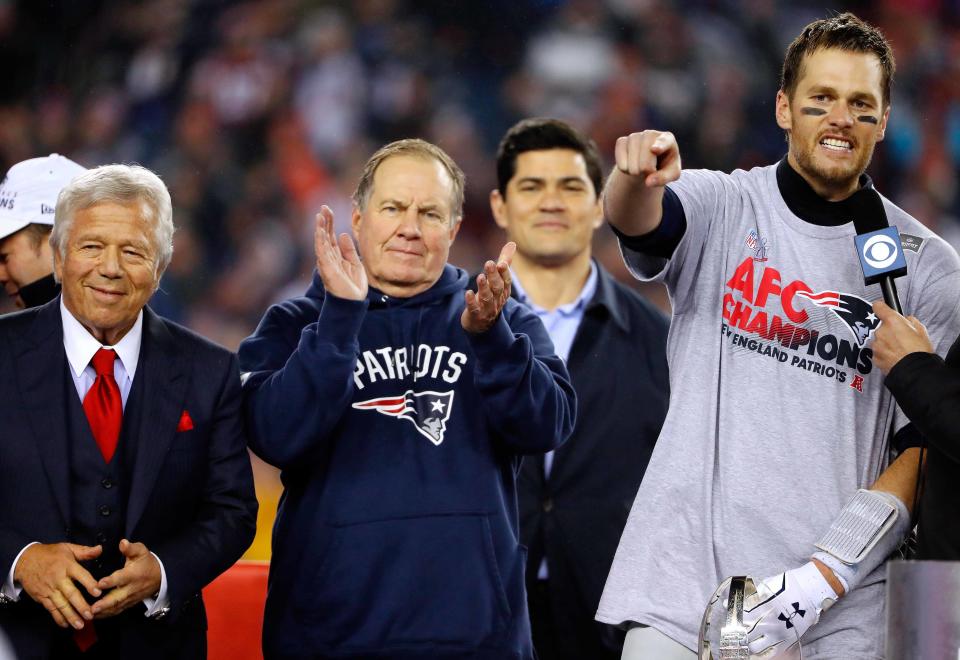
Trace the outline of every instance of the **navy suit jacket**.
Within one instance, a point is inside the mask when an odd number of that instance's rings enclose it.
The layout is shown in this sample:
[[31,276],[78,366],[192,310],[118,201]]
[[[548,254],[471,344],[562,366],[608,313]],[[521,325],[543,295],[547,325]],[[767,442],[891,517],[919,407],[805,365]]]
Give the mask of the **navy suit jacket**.
[[[144,308],[143,339],[132,392],[140,388],[141,397],[131,397],[124,412],[124,424],[140,422],[135,432],[136,456],[130,469],[124,535],[132,541],[143,543],[163,561],[172,611],[161,620],[148,620],[139,605],[122,614],[124,625],[113,623],[122,657],[192,657],[204,653],[206,619],[199,590],[238,559],[254,538],[257,506],[241,411],[240,381],[236,357],[230,352]],[[75,395],[66,360],[58,298],[43,306],[0,318],[0,572],[3,580],[17,554],[30,542],[53,543],[72,541],[66,396]],[[0,622],[21,657],[47,658],[64,634],[47,612],[24,592],[17,603],[0,605]],[[182,412],[187,411],[194,424],[191,430],[177,431]]]
[[[553,620],[583,622],[584,627],[599,627],[592,622],[620,537],[666,414],[669,394],[666,342],[669,324],[666,316],[634,291],[621,284],[597,263],[598,281],[596,293],[586,307],[566,362],[577,396],[576,427],[568,442],[556,450],[549,479],[545,477],[543,456],[529,457],[523,461],[519,482],[519,507],[522,542],[528,546],[527,582],[535,581],[541,561],[546,554],[550,579],[550,598],[555,612],[562,611],[564,616]],[[567,657],[606,658],[602,649],[574,648],[570,637],[574,623],[563,624],[557,635]]]

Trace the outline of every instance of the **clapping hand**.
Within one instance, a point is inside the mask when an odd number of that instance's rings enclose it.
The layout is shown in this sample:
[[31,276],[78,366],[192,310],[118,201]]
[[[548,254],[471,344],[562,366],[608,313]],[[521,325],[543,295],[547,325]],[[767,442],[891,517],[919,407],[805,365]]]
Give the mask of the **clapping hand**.
[[330,208],[324,205],[316,216],[315,241],[316,264],[326,291],[339,298],[351,300],[365,300],[368,290],[368,279],[364,268],[352,239],[348,234],[344,233],[337,237],[333,227],[333,214]]
[[462,328],[471,333],[481,333],[490,329],[496,321],[511,292],[511,279],[509,267],[516,249],[516,243],[509,242],[503,247],[496,263],[489,261],[485,263],[483,272],[477,276],[477,292],[467,291],[465,295],[466,304],[461,317]]

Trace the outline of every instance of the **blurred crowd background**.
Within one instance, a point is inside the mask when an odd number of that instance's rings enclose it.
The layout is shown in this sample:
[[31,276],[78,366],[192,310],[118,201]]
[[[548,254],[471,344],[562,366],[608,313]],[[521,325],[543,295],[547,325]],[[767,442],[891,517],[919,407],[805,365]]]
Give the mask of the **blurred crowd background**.
[[[869,169],[880,191],[960,248],[960,0],[892,0],[844,3],[755,0],[363,0],[332,2],[301,0],[0,0],[0,168],[56,151],[88,167],[113,162],[138,162],[158,172],[172,191],[177,228],[174,258],[151,305],[162,313],[235,350],[272,302],[304,292],[313,268],[313,218],[321,203],[330,205],[341,228],[348,231],[351,195],[364,160],[381,144],[402,137],[423,137],[445,148],[467,173],[465,222],[450,259],[470,271],[498,253],[504,238],[489,216],[488,193],[496,185],[494,159],[498,138],[517,119],[537,115],[563,118],[593,136],[609,164],[617,136],[645,128],[671,129],[678,137],[684,166],[729,170],[774,162],[786,152],[784,138],[773,118],[774,100],[785,47],[808,21],[847,9],[880,26],[894,46],[898,67],[888,134]],[[265,558],[279,484],[275,471],[256,463],[263,532],[247,556]],[[613,272],[628,280],[608,229],[597,234],[596,253]],[[661,288],[649,285],[642,291],[666,310],[668,302]]]

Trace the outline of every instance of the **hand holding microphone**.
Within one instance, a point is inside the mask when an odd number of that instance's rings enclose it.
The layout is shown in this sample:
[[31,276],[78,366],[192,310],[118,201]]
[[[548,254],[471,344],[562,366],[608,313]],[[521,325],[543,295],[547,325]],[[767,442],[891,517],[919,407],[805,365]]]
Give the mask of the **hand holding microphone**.
[[874,312],[882,322],[875,335],[873,346],[874,362],[885,375],[906,355],[916,352],[935,353],[934,349],[925,328],[921,322],[913,316],[905,317],[883,302],[879,301],[873,303]]
[[881,197],[874,189],[859,192],[853,221],[857,234],[855,244],[866,284],[880,283],[885,302],[875,302],[872,309],[882,323],[875,333],[873,348],[875,365],[885,374],[906,355],[913,352],[935,352],[924,326],[914,316],[904,317],[893,278],[905,276],[907,268],[899,233],[896,228],[889,225]]

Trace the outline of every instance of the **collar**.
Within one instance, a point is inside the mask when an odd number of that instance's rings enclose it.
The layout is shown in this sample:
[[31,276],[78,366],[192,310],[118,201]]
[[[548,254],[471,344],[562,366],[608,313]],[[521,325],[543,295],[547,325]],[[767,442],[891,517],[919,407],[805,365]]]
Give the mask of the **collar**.
[[97,341],[69,311],[65,306],[61,297],[59,305],[63,328],[63,342],[68,361],[75,377],[79,378],[99,348],[112,348],[117,354],[128,376],[132,380],[135,374],[139,358],[142,337],[143,321],[143,311],[141,310],[133,326],[115,346],[104,346]]
[[864,190],[873,188],[873,182],[867,174],[861,174],[859,181],[860,189],[844,200],[831,202],[818,195],[804,178],[792,168],[785,155],[778,164],[776,170],[778,188],[789,210],[799,218],[811,224],[826,226],[838,226],[848,223],[853,216],[852,209],[858,208],[856,199]]
[[629,319],[616,294],[616,284],[613,277],[605,270],[599,266],[596,268],[598,276],[596,292],[586,310],[590,312],[595,309],[605,309],[610,316],[623,332],[630,332],[630,326]]
[[[447,263],[443,268],[437,280],[427,289],[409,297],[403,297],[389,296],[372,285],[368,287],[367,301],[371,309],[386,307],[407,306],[419,306],[423,304],[454,293],[460,295],[469,285],[469,276],[464,270]],[[315,271],[314,281],[307,293],[308,297],[325,295],[322,282],[317,271]]]
[[[590,272],[586,281],[578,296],[574,301],[557,307],[553,312],[558,313],[564,316],[569,316],[582,313],[589,301],[593,298],[597,288],[598,280],[597,268],[591,258],[590,265]],[[530,301],[515,271],[511,270],[511,285],[518,300],[529,307],[536,310],[546,311]]]

